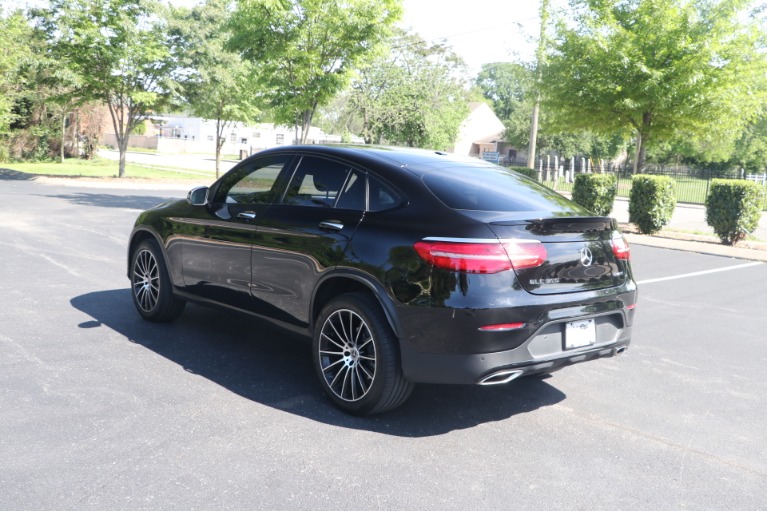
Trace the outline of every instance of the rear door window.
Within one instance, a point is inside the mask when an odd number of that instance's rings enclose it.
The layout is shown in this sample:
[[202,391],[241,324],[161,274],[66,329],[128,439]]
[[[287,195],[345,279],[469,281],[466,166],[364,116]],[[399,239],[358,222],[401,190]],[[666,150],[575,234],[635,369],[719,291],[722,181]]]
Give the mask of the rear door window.
[[337,162],[320,158],[303,156],[297,166],[282,201],[282,204],[319,207],[334,207],[341,191],[344,187],[351,172],[351,168],[347,165]]

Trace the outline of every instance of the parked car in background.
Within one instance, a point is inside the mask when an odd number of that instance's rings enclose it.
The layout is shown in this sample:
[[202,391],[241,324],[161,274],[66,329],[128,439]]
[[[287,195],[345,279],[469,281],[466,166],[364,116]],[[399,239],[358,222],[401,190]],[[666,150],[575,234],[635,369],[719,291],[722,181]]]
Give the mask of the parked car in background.
[[209,187],[195,188],[185,200],[168,201],[139,215],[129,242],[128,269],[134,303],[140,315],[151,321],[171,321],[181,314],[187,301],[215,305],[250,314],[311,338],[313,363],[322,388],[338,407],[355,415],[390,411],[405,401],[416,383],[495,385],[534,373],[550,373],[569,364],[619,354],[629,346],[638,290],[631,273],[629,248],[613,219],[594,216],[568,200],[525,177],[488,162],[433,151],[360,146],[291,146],[259,152],[239,164]]

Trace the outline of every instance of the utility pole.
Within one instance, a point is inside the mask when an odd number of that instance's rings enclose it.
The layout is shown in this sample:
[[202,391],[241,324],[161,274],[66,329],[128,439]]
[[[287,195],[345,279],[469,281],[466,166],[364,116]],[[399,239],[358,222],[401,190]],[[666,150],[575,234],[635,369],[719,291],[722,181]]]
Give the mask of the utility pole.
[[548,17],[548,12],[549,0],[541,0],[541,6],[540,15],[541,21],[538,45],[536,56],[536,99],[532,113],[527,166],[533,170],[535,167],[535,161],[540,103],[541,98],[540,93],[540,88],[542,81],[542,73],[545,55],[545,45],[546,47],[545,34]]

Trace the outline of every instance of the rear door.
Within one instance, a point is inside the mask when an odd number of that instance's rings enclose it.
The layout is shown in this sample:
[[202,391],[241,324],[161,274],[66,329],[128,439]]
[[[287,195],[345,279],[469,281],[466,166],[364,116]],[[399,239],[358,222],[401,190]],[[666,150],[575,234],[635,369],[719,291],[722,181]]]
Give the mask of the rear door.
[[339,161],[313,156],[303,156],[298,160],[284,195],[280,201],[272,206],[260,217],[252,252],[252,282],[251,291],[258,312],[285,322],[301,326],[308,324],[308,314],[312,292],[321,274],[341,261],[351,238],[363,216],[367,205],[367,181],[365,172]]

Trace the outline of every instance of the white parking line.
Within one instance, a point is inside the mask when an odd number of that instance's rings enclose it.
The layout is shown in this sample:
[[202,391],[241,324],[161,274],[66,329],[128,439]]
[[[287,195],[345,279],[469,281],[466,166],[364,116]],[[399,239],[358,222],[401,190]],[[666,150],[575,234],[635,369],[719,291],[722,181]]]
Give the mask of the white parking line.
[[703,275],[720,272],[752,267],[764,264],[763,262],[754,262],[745,264],[703,271],[667,277],[645,280],[636,282],[638,285],[679,279]]

